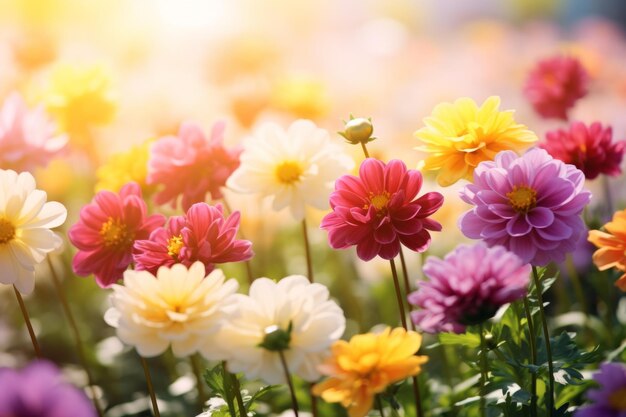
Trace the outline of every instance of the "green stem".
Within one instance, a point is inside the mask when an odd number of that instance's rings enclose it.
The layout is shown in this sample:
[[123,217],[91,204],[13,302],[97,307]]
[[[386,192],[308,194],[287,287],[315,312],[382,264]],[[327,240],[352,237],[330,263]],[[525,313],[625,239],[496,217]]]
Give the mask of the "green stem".
[[198,393],[198,400],[199,406],[201,411],[203,411],[204,405],[206,401],[206,397],[204,389],[204,382],[202,378],[201,365],[198,358],[197,354],[192,354],[189,358],[196,381]]
[[365,156],[365,158],[370,158],[370,156],[365,143],[364,142],[360,142],[363,152]]
[[235,394],[235,397],[240,414],[240,417],[247,417],[247,412],[243,400],[241,393],[241,387],[238,379],[236,375],[229,373],[233,386],[233,390]]
[[68,302],[62,287],[62,285],[51,260],[49,256],[47,260],[54,286],[69,324],[75,340],[79,359],[85,371],[93,402],[99,417],[103,417],[103,413],[90,369],[88,365],[86,356],[79,329]]
[[139,354],[140,359],[144,372],[146,382],[149,394],[151,401],[154,414],[155,417],[160,417],[160,414],[156,397],[148,365],[145,359]]
[[376,406],[379,412],[381,417],[385,417],[383,405],[379,395],[376,395]]
[[307,272],[309,281],[312,283],[314,282],[314,277],[313,273],[312,260],[311,249],[308,234],[306,219],[302,219],[302,228],[305,250],[306,256]]
[[533,266],[532,269],[537,295],[545,342],[548,363],[549,381],[548,391],[547,400],[548,398],[547,404],[549,412],[549,416],[553,416],[554,402],[554,375],[552,354],[549,331],[543,303],[542,287],[536,266]]
[[[537,365],[537,352],[534,326],[532,316],[532,311],[529,304],[528,297],[524,297],[523,301],[526,315],[529,332],[529,341],[531,353],[531,362],[533,365]],[[531,372],[531,406],[530,410],[531,414],[531,417],[537,417],[537,376],[535,372]]]
[[581,308],[586,317],[589,312],[589,308],[587,304],[587,301],[582,288],[580,277],[574,263],[572,254],[568,253],[566,256],[566,261],[565,265],[569,276],[572,283]]
[[[399,256],[400,254],[401,267],[403,275],[404,286],[405,292],[405,299],[411,293],[411,288],[408,276],[408,270],[406,264],[405,258],[401,247],[400,246]],[[416,327],[412,320],[410,320],[411,328],[414,332],[416,329]],[[411,304],[407,302],[407,306],[409,314],[413,308]]]
[[38,359],[42,359],[42,355],[40,347],[35,334],[30,320],[29,315],[22,297],[20,293],[14,285],[13,288],[22,314],[31,340],[31,343],[34,349],[36,355]]
[[279,356],[284,372],[287,384],[290,392],[293,410],[296,417],[300,416],[298,415],[299,408],[298,403],[290,373],[288,367],[284,354],[282,350],[278,351]]
[[486,417],[486,407],[485,388],[487,383],[488,375],[487,355],[485,339],[484,334],[484,327],[482,322],[479,326],[480,336],[480,346],[481,350],[480,352],[481,372],[480,395],[480,406],[481,414]]

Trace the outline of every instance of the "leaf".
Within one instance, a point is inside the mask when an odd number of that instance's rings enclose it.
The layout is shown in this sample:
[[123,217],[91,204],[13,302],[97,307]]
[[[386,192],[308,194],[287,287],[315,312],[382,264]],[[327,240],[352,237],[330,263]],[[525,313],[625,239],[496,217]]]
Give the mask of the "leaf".
[[244,406],[246,409],[246,411],[250,411],[253,406],[255,401],[256,401],[268,393],[275,388],[280,387],[280,385],[269,385],[260,387],[253,395],[244,397]]
[[444,345],[459,345],[466,346],[472,348],[477,348],[480,344],[480,339],[479,335],[470,333],[457,334],[451,333],[439,333],[439,339],[440,343]]

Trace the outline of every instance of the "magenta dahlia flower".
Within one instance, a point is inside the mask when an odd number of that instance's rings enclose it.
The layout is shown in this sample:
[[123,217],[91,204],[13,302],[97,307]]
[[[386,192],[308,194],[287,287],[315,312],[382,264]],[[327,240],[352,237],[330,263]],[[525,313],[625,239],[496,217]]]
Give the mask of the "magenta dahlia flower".
[[601,386],[596,389],[591,389],[587,394],[587,398],[594,403],[590,405],[584,406],[578,409],[573,417],[623,417],[626,413],[626,397],[624,394],[626,391],[626,368],[623,364],[617,363],[605,363],[600,366],[600,370],[593,375],[593,379]]
[[459,226],[464,235],[473,239],[482,239],[490,246],[501,245],[517,255],[525,262],[540,266],[546,265],[551,261],[562,262],[566,253],[575,250],[578,241],[587,231],[580,214],[591,199],[591,193],[583,188],[585,176],[578,168],[551,157],[545,150],[533,148],[520,157],[510,150],[497,153],[495,160],[480,163],[474,173],[474,184],[465,185],[460,194],[462,199],[475,207],[462,215],[459,221]]
[[236,235],[239,227],[240,212],[233,212],[228,218],[224,217],[222,205],[211,206],[205,203],[196,203],[190,207],[185,216],[174,216],[170,218],[166,227],[160,227],[154,230],[147,239],[137,240],[134,245],[134,258],[137,270],[147,270],[155,275],[159,267],[181,263],[188,267],[197,261],[203,262],[207,273],[214,269],[214,264],[245,261],[251,259],[253,255],[250,241],[237,239]]
[[405,164],[399,160],[393,160],[386,164],[376,159],[368,158],[361,164],[358,177],[347,175],[340,177],[335,184],[335,190],[330,197],[330,204],[333,211],[323,218],[321,228],[328,231],[330,246],[335,249],[341,249],[356,245],[359,258],[366,261],[378,255],[385,259],[392,259],[398,255],[401,244],[414,251],[423,252],[428,248],[431,240],[430,231],[441,231],[441,225],[428,217],[438,210],[443,203],[443,196],[436,192],[429,192],[416,199],[422,185],[422,176],[420,171],[407,169]]
[[210,139],[207,139],[200,127],[194,124],[186,123],[181,126],[177,136],[168,136],[158,139],[151,147],[147,180],[148,184],[162,185],[162,189],[155,196],[155,203],[160,204],[171,203],[172,207],[176,206],[178,197],[182,195],[182,206],[184,210],[188,210],[192,204],[205,201],[208,193],[213,200],[222,198],[221,188],[225,185],[227,179],[239,165],[239,156],[241,149],[227,149],[223,144],[224,122],[214,124]]
[[524,88],[524,92],[536,111],[544,118],[555,118],[566,120],[568,110],[574,106],[577,100],[585,96],[588,88],[589,76],[580,61],[572,57],[559,56],[539,61],[528,77]]
[[550,155],[566,163],[574,165],[584,173],[587,179],[593,179],[601,174],[617,176],[622,172],[620,166],[626,146],[626,141],[612,142],[612,130],[611,126],[603,127],[600,122],[595,122],[588,126],[581,122],[573,122],[568,129],[560,129],[546,133],[546,141],[540,146],[547,150]]
[[41,106],[30,110],[22,98],[18,93],[13,93],[5,101],[0,110],[0,167],[4,169],[12,169],[18,172],[25,171],[31,171],[38,166],[46,166],[50,160],[58,156],[63,151],[68,141],[67,135],[58,134],[55,125]]
[[4,368],[0,369],[0,416],[5,417],[65,417],[69,416],[84,417],[96,417],[96,411],[91,403],[81,391],[73,386],[64,382],[59,371],[52,363],[44,361],[37,361],[30,364],[25,368],[20,370]]
[[147,239],[152,231],[165,223],[165,217],[159,214],[147,216],[146,204],[142,198],[140,186],[135,183],[129,183],[123,187],[118,194],[108,191],[99,191],[91,202],[81,209],[79,221],[71,227],[68,234],[71,242],[78,250],[73,260],[72,266],[75,273],[81,276],[95,275],[97,283],[104,288],[109,287],[121,278],[124,272],[132,262],[132,251],[134,240]]
[[409,302],[422,309],[411,313],[412,321],[425,332],[431,333],[442,332],[462,333],[468,325],[479,324],[493,317],[499,308],[503,305],[524,297],[527,292],[531,267],[517,256],[501,246],[488,247],[485,243],[481,242],[473,246],[461,245],[442,259],[429,256],[423,268],[424,273],[430,280],[418,282],[419,288],[408,296]]

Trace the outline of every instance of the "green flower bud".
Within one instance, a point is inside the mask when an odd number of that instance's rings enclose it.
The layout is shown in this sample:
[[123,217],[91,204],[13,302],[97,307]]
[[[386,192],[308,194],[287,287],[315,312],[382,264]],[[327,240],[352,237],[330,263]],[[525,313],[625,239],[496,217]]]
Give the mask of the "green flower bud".
[[345,131],[337,132],[346,139],[349,143],[353,144],[366,143],[375,140],[376,138],[371,136],[374,129],[370,118],[355,118],[351,115],[349,121],[345,123],[344,130]]
[[268,326],[265,330],[265,335],[263,340],[258,346],[271,351],[281,351],[289,349],[291,339],[292,323],[290,322],[287,330],[282,330],[279,326],[275,325]]

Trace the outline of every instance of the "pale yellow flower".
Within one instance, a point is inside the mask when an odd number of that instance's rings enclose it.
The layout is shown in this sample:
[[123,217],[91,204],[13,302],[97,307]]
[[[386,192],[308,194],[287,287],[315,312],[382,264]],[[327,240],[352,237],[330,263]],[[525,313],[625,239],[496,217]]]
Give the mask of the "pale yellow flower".
[[423,171],[437,171],[437,182],[442,186],[449,186],[461,179],[472,181],[474,169],[480,162],[493,160],[496,154],[504,150],[523,151],[538,140],[537,136],[525,126],[514,121],[512,110],[499,111],[500,98],[492,95],[480,107],[470,98],[461,98],[452,103],[442,103],[436,106],[430,116],[424,119],[425,126],[415,133],[416,138],[425,144],[415,149],[429,154],[419,167]]
[[96,171],[96,175],[98,180],[96,184],[96,192],[103,190],[118,192],[122,186],[132,181],[140,185],[144,196],[149,196],[155,187],[146,185],[146,181],[148,170],[148,162],[150,154],[150,146],[153,141],[147,141],[139,146],[132,146],[129,150],[112,155],[107,162]]

